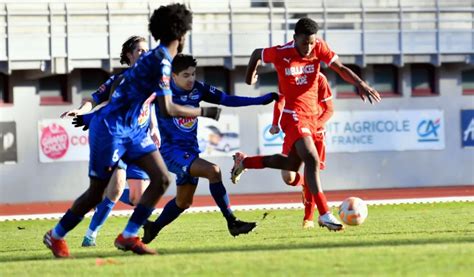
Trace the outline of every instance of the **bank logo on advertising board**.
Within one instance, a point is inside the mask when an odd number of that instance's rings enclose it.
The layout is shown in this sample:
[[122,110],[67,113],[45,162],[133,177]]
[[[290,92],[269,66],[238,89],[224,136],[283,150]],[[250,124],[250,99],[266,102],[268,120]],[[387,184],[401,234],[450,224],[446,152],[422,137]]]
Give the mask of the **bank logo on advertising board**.
[[55,123],[51,123],[53,124],[48,125],[42,129],[42,133],[40,141],[40,146],[42,151],[45,155],[51,159],[55,160],[61,158],[66,154],[69,147],[69,137],[67,131],[61,126]]
[[438,129],[440,128],[441,124],[441,120],[442,119],[439,118],[435,119],[425,119],[419,122],[418,126],[417,127],[418,141],[421,142],[438,142],[440,138],[439,137]]

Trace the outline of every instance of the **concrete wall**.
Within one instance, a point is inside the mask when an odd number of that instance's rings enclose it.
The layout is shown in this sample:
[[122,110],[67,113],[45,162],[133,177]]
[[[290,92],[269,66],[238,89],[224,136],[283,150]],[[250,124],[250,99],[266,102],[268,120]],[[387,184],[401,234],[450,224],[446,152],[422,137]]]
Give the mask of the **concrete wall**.
[[[357,99],[335,99],[336,111],[367,110],[444,109],[446,146],[445,150],[419,151],[394,151],[347,153],[329,153],[327,160],[328,165],[322,176],[323,185],[326,190],[372,188],[454,185],[474,184],[474,149],[461,148],[460,109],[474,109],[474,96],[461,95],[461,70],[467,66],[458,64],[443,64],[439,70],[440,95],[432,97],[411,97],[410,69],[408,65],[401,69],[401,97],[386,98],[379,104],[372,106]],[[10,78],[14,96],[14,105],[0,107],[0,121],[15,121],[17,130],[18,163],[13,165],[0,164],[0,203],[70,200],[75,199],[88,186],[87,162],[39,163],[37,125],[38,120],[58,117],[61,112],[78,106],[82,99],[78,93],[79,76],[71,76],[72,83],[73,104],[57,106],[39,106],[38,80],[28,80],[21,71],[16,71]],[[271,169],[247,171],[238,185],[231,185],[229,172],[232,165],[232,158],[213,158],[209,160],[221,166],[225,183],[230,193],[246,193],[292,191],[296,189],[284,185],[281,181],[279,171]],[[240,116],[241,150],[249,154],[258,154],[257,114],[272,111],[272,105],[262,107],[225,108],[223,113],[236,113]],[[231,72],[232,88],[238,95],[256,96],[260,94],[259,90],[244,83],[244,68],[238,67]],[[207,182],[201,181],[197,194],[208,194]],[[174,194],[176,190],[173,183],[166,194]],[[368,82],[372,79],[372,74],[367,74]],[[330,74],[328,79],[333,81],[335,77]]]

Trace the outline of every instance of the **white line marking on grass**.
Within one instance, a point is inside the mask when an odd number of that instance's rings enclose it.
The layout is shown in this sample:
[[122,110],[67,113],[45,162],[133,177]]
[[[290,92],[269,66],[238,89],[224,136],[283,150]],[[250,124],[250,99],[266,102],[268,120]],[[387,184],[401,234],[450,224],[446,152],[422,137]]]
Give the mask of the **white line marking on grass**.
[[[397,199],[379,200],[364,200],[369,205],[387,205],[410,204],[440,203],[449,202],[474,202],[474,196],[465,196],[463,197],[446,197],[424,198]],[[232,208],[235,211],[268,210],[283,209],[303,209],[303,203],[276,203],[274,204],[265,204],[243,205],[233,205]],[[60,219],[63,213],[51,213],[47,214],[39,214],[0,216],[0,222],[7,221],[47,219]],[[192,207],[185,211],[185,213],[215,212],[220,210],[217,206],[204,206],[202,207]],[[114,216],[131,216],[133,209],[125,210],[112,211],[110,214]],[[342,201],[329,201],[328,205],[332,207],[336,207],[340,205]],[[155,209],[153,214],[158,214],[162,212],[162,209]],[[89,212],[85,217],[91,217],[94,212]]]

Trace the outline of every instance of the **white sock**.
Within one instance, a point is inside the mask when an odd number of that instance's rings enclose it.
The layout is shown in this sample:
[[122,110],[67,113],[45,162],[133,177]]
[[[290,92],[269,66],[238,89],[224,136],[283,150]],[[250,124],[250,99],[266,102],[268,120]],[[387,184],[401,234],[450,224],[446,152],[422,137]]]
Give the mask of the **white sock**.
[[137,237],[137,234],[132,233],[128,232],[125,230],[122,232],[122,236],[125,238]]
[[93,231],[89,229],[86,231],[86,236],[90,238],[96,238],[98,233],[98,231]]

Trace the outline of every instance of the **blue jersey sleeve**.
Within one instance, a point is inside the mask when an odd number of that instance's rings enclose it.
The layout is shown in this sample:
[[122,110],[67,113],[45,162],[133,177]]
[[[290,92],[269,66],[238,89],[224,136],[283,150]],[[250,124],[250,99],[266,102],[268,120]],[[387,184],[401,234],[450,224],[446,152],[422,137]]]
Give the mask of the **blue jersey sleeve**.
[[158,85],[158,89],[155,92],[156,96],[159,96],[172,95],[171,86],[170,88],[171,72],[171,62],[167,59],[163,59],[160,64],[160,66],[159,71],[161,76],[160,77]]
[[120,76],[118,73],[117,75],[113,75],[104,83],[93,93],[92,92],[92,97],[95,103],[99,104],[108,100],[110,95],[110,92],[112,85],[116,79]]
[[248,97],[227,95],[227,94],[223,92],[212,86],[198,82],[197,88],[201,91],[203,96],[202,100],[210,103],[219,104],[230,107],[237,107],[255,105],[264,105],[269,103],[274,100],[274,93],[269,93],[262,96],[256,97]]
[[201,82],[196,81],[196,88],[201,92],[203,101],[216,104],[222,104],[222,99],[224,98],[226,94],[215,87]]

